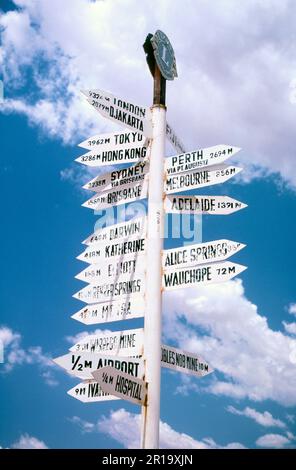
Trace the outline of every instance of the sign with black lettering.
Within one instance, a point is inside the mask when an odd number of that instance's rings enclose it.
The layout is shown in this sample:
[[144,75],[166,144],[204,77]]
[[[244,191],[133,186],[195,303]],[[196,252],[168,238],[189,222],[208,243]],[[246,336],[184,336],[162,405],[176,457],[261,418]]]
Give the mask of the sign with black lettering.
[[132,166],[113,171],[102,176],[100,175],[96,177],[84,185],[83,188],[91,191],[100,192],[104,191],[136,184],[143,182],[145,178],[148,173],[149,167],[148,161],[143,161],[145,162],[140,162]]
[[146,250],[146,238],[135,238],[131,237],[128,241],[120,241],[116,243],[94,243],[88,246],[84,252],[77,256],[77,259],[92,264],[97,263],[104,260],[113,260],[117,258],[132,259],[136,260],[137,256],[145,254]]
[[163,286],[164,290],[173,290],[179,288],[191,287],[200,284],[208,284],[224,282],[229,280],[243,272],[247,268],[242,265],[226,261],[219,263],[207,264],[196,267],[192,267],[176,269],[174,268],[166,271],[163,275]]
[[152,133],[151,112],[150,108],[136,105],[126,100],[119,98],[108,92],[99,89],[82,91],[85,96],[86,96],[87,100],[102,116],[122,125],[123,126],[131,129],[143,134],[148,138],[152,138]]
[[66,370],[71,374],[83,380],[89,379],[93,379],[92,372],[102,367],[111,366],[119,370],[127,373],[133,376],[142,378],[144,374],[144,367],[143,360],[139,358],[119,357],[100,354],[87,352],[82,353],[69,353],[54,359],[53,361],[58,365]]
[[213,370],[206,361],[199,356],[179,349],[174,348],[170,346],[162,345],[161,348],[161,366],[167,368],[177,371],[192,375],[199,377],[202,377],[209,374],[213,372]]
[[142,275],[130,280],[123,281],[117,282],[115,279],[113,282],[98,284],[90,284],[85,287],[72,296],[73,297],[86,303],[91,304],[100,302],[113,301],[120,299],[124,297],[136,295],[144,295],[145,291],[145,286],[146,276]]
[[147,222],[146,215],[142,217],[134,218],[128,221],[125,221],[117,224],[102,228],[98,228],[96,231],[83,241],[83,244],[87,245],[100,244],[110,244],[111,242],[126,241],[130,240],[135,239],[145,238],[147,230]]
[[237,242],[235,242],[225,239],[215,241],[190,245],[178,248],[163,251],[162,260],[162,265],[165,270],[174,268],[180,268],[218,261],[224,261],[245,247],[247,245]]
[[144,179],[143,181],[134,185],[127,184],[119,188],[114,189],[100,193],[97,193],[84,203],[83,202],[82,206],[95,210],[101,210],[109,208],[115,206],[143,199],[148,196],[148,179]]
[[75,278],[85,282],[90,283],[104,282],[116,280],[118,282],[126,281],[145,274],[146,270],[146,257],[142,255],[143,256],[138,256],[133,259],[126,259],[123,257],[108,263],[92,264],[75,276]]
[[168,175],[178,173],[186,172],[213,165],[219,165],[226,161],[226,160],[240,151],[241,149],[237,147],[226,145],[217,145],[214,146],[196,150],[191,152],[186,152],[183,150],[181,150],[180,154],[166,158],[165,161],[165,170]]
[[84,141],[77,146],[90,150],[100,151],[102,150],[106,151],[113,150],[124,150],[130,148],[137,148],[146,145],[147,141],[144,135],[135,131],[122,131],[124,132],[119,132],[99,134],[90,137]]
[[218,168],[207,168],[196,170],[174,175],[169,175],[166,180],[164,184],[164,190],[166,194],[168,194],[200,188],[222,183],[237,175],[242,169],[237,167],[231,166],[226,166]]
[[94,380],[87,380],[89,381],[82,382],[78,384],[67,392],[70,396],[84,403],[103,402],[105,401],[118,400],[119,398],[103,391],[98,382]]
[[80,340],[68,350],[72,352],[80,352],[103,353],[109,355],[116,356],[143,355],[143,328],[111,332],[103,332],[98,335],[94,334],[92,335],[88,335]]
[[145,404],[147,395],[147,384],[143,380],[135,378],[129,374],[124,373],[119,371],[112,367],[108,366],[93,372],[92,374],[94,378],[99,384],[104,392],[108,393],[136,404],[143,405]]
[[241,202],[227,196],[206,196],[202,195],[192,196],[184,196],[186,195],[174,196],[170,195],[165,197],[165,209],[167,213],[200,214],[208,214],[227,215],[247,207],[247,205]]
[[[167,121],[166,126],[166,136],[170,142],[177,152],[184,154],[186,152],[185,148],[183,144],[179,138],[176,134],[173,129]],[[165,161],[167,160],[166,158]]]
[[130,296],[116,301],[112,301],[89,305],[86,306],[70,317],[87,325],[99,324],[144,317],[145,311],[145,301],[143,296]]

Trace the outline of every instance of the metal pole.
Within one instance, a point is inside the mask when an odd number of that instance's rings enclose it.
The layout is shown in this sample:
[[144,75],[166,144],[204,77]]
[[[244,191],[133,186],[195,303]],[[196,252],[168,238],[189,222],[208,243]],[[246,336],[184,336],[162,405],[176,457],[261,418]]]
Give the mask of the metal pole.
[[154,77],[154,103],[152,108],[152,123],[153,131],[151,147],[149,171],[149,194],[148,198],[147,267],[146,303],[144,333],[145,380],[148,384],[147,403],[142,408],[142,433],[141,440],[142,448],[149,449],[159,449],[160,393],[161,370],[160,366],[161,352],[161,324],[162,302],[162,268],[161,257],[163,246],[164,222],[163,192],[164,178],[164,164],[166,129],[165,82],[156,64],[155,66]]

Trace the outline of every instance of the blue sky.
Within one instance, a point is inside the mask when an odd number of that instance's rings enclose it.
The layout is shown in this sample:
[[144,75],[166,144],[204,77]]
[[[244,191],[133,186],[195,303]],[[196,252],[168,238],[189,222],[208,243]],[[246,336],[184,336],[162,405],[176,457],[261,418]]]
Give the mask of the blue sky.
[[[83,405],[65,393],[78,382],[52,364],[51,358],[66,353],[72,339],[82,331],[94,331],[69,318],[83,305],[71,296],[84,285],[73,277],[85,266],[75,258],[83,249],[81,243],[93,230],[96,217],[81,205],[90,195],[80,187],[91,176],[73,160],[82,153],[76,145],[93,134],[113,130],[112,126],[91,109],[79,93],[80,88],[103,88],[140,104],[149,105],[151,100],[151,79],[142,48],[146,34],[160,28],[168,34],[176,51],[179,78],[168,85],[168,119],[189,150],[224,143],[243,147],[236,160],[244,169],[237,179],[198,192],[202,194],[229,195],[248,204],[249,208],[228,216],[203,216],[203,241],[225,238],[248,244],[233,260],[249,267],[238,279],[224,284],[164,294],[163,341],[201,355],[216,369],[212,375],[199,380],[163,371],[161,409],[161,446],[166,447],[227,447],[290,448],[296,446],[296,331],[295,254],[293,248],[295,238],[296,180],[294,129],[296,108],[294,93],[296,74],[294,30],[295,5],[292,1],[274,2],[244,1],[238,9],[235,1],[207,2],[186,0],[184,10],[179,12],[177,2],[159,1],[156,12],[149,2],[125,1],[89,2],[85,0],[64,1],[68,15],[55,15],[54,0],[1,2],[0,32],[2,43],[0,58],[5,96],[0,108],[2,223],[1,237],[2,255],[0,339],[4,342],[5,361],[0,366],[1,395],[0,418],[0,447],[97,448],[134,447],[138,445],[139,408],[122,401]],[[115,330],[142,326],[142,319],[107,326]],[[166,240],[166,247],[181,245],[181,240]]]

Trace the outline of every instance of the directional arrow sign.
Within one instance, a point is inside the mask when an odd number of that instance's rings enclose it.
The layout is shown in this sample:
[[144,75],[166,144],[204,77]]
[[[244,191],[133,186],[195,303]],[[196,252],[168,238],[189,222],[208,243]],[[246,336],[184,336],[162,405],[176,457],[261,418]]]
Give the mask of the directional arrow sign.
[[217,261],[224,261],[245,247],[247,245],[237,242],[235,242],[225,239],[215,241],[190,245],[174,249],[166,250],[163,251],[162,260],[163,269],[181,268]]
[[146,271],[146,256],[138,256],[137,258],[124,260],[124,258],[117,261],[115,260],[110,263],[98,264],[94,264],[90,265],[74,277],[80,280],[88,283],[107,282],[116,280],[118,282],[127,281],[144,274]]
[[93,244],[87,247],[85,251],[80,254],[77,259],[84,261],[90,264],[97,263],[104,260],[112,260],[120,258],[122,262],[124,256],[124,259],[136,259],[140,254],[144,254],[146,251],[146,238],[133,238],[126,241],[120,241],[117,243],[104,244],[100,243]]
[[118,400],[119,398],[104,392],[97,381],[92,380],[90,381],[80,383],[68,391],[67,394],[75,398],[84,403],[101,402],[103,401]]
[[111,356],[87,352],[88,353],[69,353],[54,359],[54,362],[66,370],[71,374],[82,379],[93,379],[92,372],[102,367],[111,366],[119,370],[137,377],[143,378],[144,370],[144,364],[142,359],[138,358],[121,357]]
[[185,153],[183,150],[181,154],[169,157],[165,159],[165,169],[168,174],[181,173],[183,172],[195,170],[202,167],[221,164],[229,158],[237,153],[241,150],[240,148],[227,145],[219,145],[210,147],[190,152]]
[[148,157],[148,146],[139,145],[137,146],[131,146],[124,149],[115,149],[103,150],[103,149],[96,151],[95,149],[90,151],[75,159],[77,162],[93,167],[98,167],[114,165],[125,163],[134,163],[140,161],[146,160]]
[[110,93],[97,89],[93,90],[81,91],[87,97],[87,101],[103,116],[126,127],[130,128],[139,132],[150,138],[152,137],[151,111],[150,108],[139,106],[122,99],[118,98]]
[[217,184],[222,183],[228,180],[238,174],[242,169],[237,167],[231,166],[225,166],[221,168],[209,169],[205,169],[192,171],[175,175],[169,176],[166,181],[164,187],[166,194],[169,194],[182,191],[183,190],[185,191],[208,186]]
[[168,346],[162,345],[161,348],[161,366],[174,370],[188,374],[193,375],[200,377],[207,375],[213,372],[213,370],[201,357],[185,351]]
[[87,183],[82,187],[85,189],[94,191],[99,192],[130,185],[136,184],[144,181],[145,177],[148,173],[149,168],[149,164],[146,160],[145,162],[140,162],[134,165],[127,168],[123,168],[119,170],[115,170],[102,176],[98,176]]
[[192,267],[168,270],[163,275],[163,288],[166,290],[172,290],[178,288],[191,287],[200,284],[208,284],[224,282],[230,280],[248,268],[242,265],[233,263],[226,261],[227,262],[215,263],[207,265],[206,264],[198,267]]
[[124,150],[128,148],[137,148],[146,145],[146,139],[144,135],[140,133],[133,131],[125,131],[121,132],[109,133],[95,135],[80,143],[78,146],[86,149],[98,151],[105,150]]
[[204,196],[200,195],[196,196],[189,196],[181,195],[179,196],[167,196],[165,199],[165,208],[166,212],[177,213],[211,214],[226,215],[247,207],[247,205],[227,196]]
[[112,301],[90,305],[83,308],[72,316],[72,318],[85,324],[90,325],[131,319],[136,318],[144,317],[145,309],[145,302],[144,297],[138,296],[131,296],[116,301]]
[[128,281],[117,282],[117,281],[107,283],[99,284],[92,284],[88,285],[73,295],[73,297],[86,303],[90,304],[109,301],[110,300],[114,301],[122,298],[128,296],[136,294],[139,295],[144,295],[145,291],[145,282],[146,278],[144,274]]
[[142,328],[136,329],[111,332],[103,332],[99,335],[93,334],[85,337],[79,341],[69,349],[72,352],[78,352],[105,353],[111,356],[117,356],[141,355],[143,352],[143,335],[144,331]]
[[115,189],[98,194],[98,193],[81,205],[94,210],[99,210],[106,209],[110,207],[119,205],[143,199],[148,196],[148,180],[145,180],[135,185],[127,185],[120,187],[122,188]]
[[127,241],[132,239],[141,238],[146,236],[147,226],[147,220],[145,216],[143,217],[136,218],[121,223],[109,226],[104,228],[100,228],[82,242],[87,245],[98,244],[108,244],[115,241]]
[[103,391],[118,397],[140,405],[144,405],[147,395],[147,384],[142,380],[134,378],[130,375],[119,371],[113,368],[108,366],[103,368],[96,371],[92,374],[95,380],[97,380]]
[[173,129],[169,124],[167,121],[166,126],[166,135],[168,139],[171,143],[177,152],[182,153],[186,153],[185,148],[183,144],[180,140],[175,133]]

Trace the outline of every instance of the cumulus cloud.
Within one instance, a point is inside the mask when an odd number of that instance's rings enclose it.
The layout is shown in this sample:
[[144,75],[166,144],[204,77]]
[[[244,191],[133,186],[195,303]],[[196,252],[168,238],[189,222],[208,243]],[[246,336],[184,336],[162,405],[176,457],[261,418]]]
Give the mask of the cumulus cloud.
[[[48,135],[61,138],[65,142],[75,142],[79,135],[85,137],[99,131],[111,129],[111,122],[106,122],[79,97],[79,89],[98,87],[147,106],[151,101],[151,80],[142,48],[145,35],[159,27],[167,33],[175,47],[179,78],[168,85],[168,107],[170,120],[189,149],[226,142],[244,148],[239,159],[247,166],[246,179],[271,174],[280,176],[292,186],[296,185],[296,174],[294,162],[294,126],[296,110],[296,61],[293,20],[296,13],[296,4],[291,0],[267,0],[263,2],[252,0],[238,4],[236,0],[223,0],[219,2],[205,2],[201,0],[186,0],[181,10],[177,0],[159,0],[157,8],[148,0],[94,2],[83,0],[64,0],[63,5],[67,15],[55,15],[60,6],[60,0],[27,1],[15,0],[20,9],[2,14],[0,22],[3,49],[1,57],[7,99],[1,109],[5,112],[18,112],[26,115],[31,123],[41,126]],[[179,25],[186,24],[186,30]]]
[[289,314],[296,315],[296,303],[291,303],[290,305],[289,303],[288,310]]
[[282,421],[279,419],[274,418],[270,412],[266,411],[262,413],[252,408],[248,407],[247,407],[243,410],[239,410],[236,408],[232,406],[228,406],[226,410],[235,415],[248,417],[264,427],[274,427],[285,428],[286,424]]
[[47,445],[42,441],[38,439],[35,437],[30,436],[27,434],[23,434],[25,435],[21,435],[20,439],[18,441],[11,445],[11,448],[16,449],[48,449]]
[[257,439],[256,444],[257,446],[265,448],[283,448],[290,444],[291,444],[291,442],[289,438],[285,436],[278,434],[266,434]]
[[[71,418],[71,421],[79,426],[83,432],[101,432],[108,435],[126,448],[132,449],[140,447],[140,437],[141,415],[128,412],[122,408],[116,411],[111,411],[109,416],[101,419],[95,424],[82,420],[77,417]],[[195,449],[223,448],[227,449],[236,448],[245,448],[242,444],[233,442],[223,446],[219,445],[211,438],[206,438],[201,441],[198,441],[186,434],[178,432],[166,423],[160,421],[160,448],[165,449]]]
[[17,366],[28,364],[31,365],[37,365],[44,380],[48,385],[53,386],[58,384],[51,370],[49,370],[55,366],[50,357],[46,354],[45,354],[40,346],[30,347],[26,349],[22,347],[21,343],[22,341],[22,337],[19,333],[15,332],[6,326],[0,326],[0,341],[3,345],[4,353],[4,362],[2,367],[1,365],[1,373],[4,374],[10,372]]
[[211,285],[165,293],[164,298],[164,327],[165,341],[173,342],[182,349],[200,354],[216,371],[206,380],[199,382],[199,389],[204,389],[216,395],[226,395],[238,399],[247,398],[254,401],[259,401],[271,399],[286,406],[296,405],[295,389],[296,385],[296,341],[282,332],[273,330],[269,327],[266,317],[259,314],[257,306],[251,303],[245,296],[243,285],[241,279],[236,279],[223,284]]
[[282,322],[284,327],[284,328],[286,332],[292,335],[296,335],[296,322],[293,322],[289,323],[284,321]]

